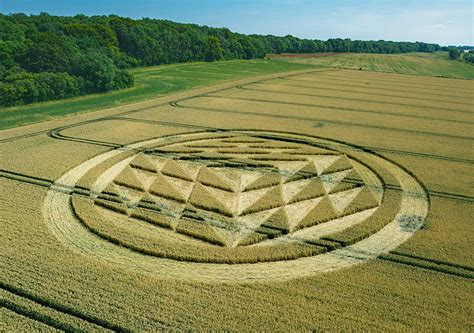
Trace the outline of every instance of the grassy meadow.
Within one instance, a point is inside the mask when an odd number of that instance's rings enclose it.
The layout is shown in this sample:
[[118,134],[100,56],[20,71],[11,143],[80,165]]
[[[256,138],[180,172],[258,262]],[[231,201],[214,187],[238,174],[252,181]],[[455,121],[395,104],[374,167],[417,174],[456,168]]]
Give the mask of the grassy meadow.
[[381,72],[407,74],[441,77],[464,79],[474,79],[474,66],[459,60],[453,61],[448,59],[447,52],[437,52],[433,53],[418,53],[396,54],[372,54],[362,53],[338,54],[325,57],[309,58],[292,58],[283,60],[289,62],[303,64],[308,64],[329,67]]

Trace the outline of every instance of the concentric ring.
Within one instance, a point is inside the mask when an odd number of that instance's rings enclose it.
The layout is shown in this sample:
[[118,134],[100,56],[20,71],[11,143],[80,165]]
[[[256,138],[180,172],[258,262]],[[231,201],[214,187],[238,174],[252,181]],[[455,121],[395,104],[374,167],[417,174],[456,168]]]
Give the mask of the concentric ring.
[[[216,133],[197,133],[165,137],[129,145],[120,150],[113,150],[97,156],[81,164],[68,172],[58,179],[48,192],[44,205],[44,216],[54,233],[62,243],[88,256],[115,264],[128,269],[147,272],[156,275],[191,280],[240,281],[278,279],[285,279],[310,275],[339,269],[363,262],[395,248],[409,238],[423,223],[428,211],[427,195],[416,179],[400,167],[381,157],[339,142],[300,135],[260,131],[231,131]],[[78,220],[71,207],[72,190],[64,190],[75,187],[77,183],[89,170],[102,163],[132,150],[137,152],[175,144],[186,141],[209,139],[228,136],[247,136],[282,142],[293,142],[310,147],[317,147],[342,154],[361,166],[370,174],[379,176],[382,184],[389,184],[392,191],[397,192],[399,203],[396,214],[389,220],[383,221],[383,214],[373,220],[371,226],[375,233],[363,231],[364,223],[374,211],[390,206],[390,196],[384,195],[384,199],[379,198],[380,207],[367,210],[362,220],[351,223],[356,227],[354,232],[366,232],[366,237],[348,242],[336,231],[344,231],[347,227],[337,229],[344,222],[341,217],[319,225],[311,235],[315,240],[314,245],[320,247],[327,243],[338,244],[337,249],[326,248],[325,253],[298,257],[291,260],[271,260],[253,263],[245,263],[236,262],[231,265],[220,262],[208,263],[178,258],[157,257],[150,253],[137,251],[132,247],[121,246],[120,242],[108,240],[93,232]],[[292,229],[288,234],[253,245],[264,249],[268,246],[279,246],[284,243],[308,240],[308,231]],[[127,155],[104,174],[109,175],[113,172],[119,173],[133,158]],[[97,180],[92,190],[93,196],[109,183],[104,175]],[[380,229],[375,229],[374,222],[380,223]],[[381,190],[385,193],[385,186],[380,186]]]

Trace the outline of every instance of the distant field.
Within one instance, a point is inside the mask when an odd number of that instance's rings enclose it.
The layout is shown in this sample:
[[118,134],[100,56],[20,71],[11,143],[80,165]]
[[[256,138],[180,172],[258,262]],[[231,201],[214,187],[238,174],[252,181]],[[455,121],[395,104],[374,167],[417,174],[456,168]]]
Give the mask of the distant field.
[[[445,77],[451,78],[474,79],[474,66],[468,64],[460,61],[452,61],[447,59],[447,53],[441,52],[435,53],[419,53],[397,54],[360,54],[356,53],[346,54],[339,54],[321,57],[316,55],[318,57],[303,57],[299,58],[297,55],[293,58],[286,56],[282,57],[285,61],[302,64],[308,64],[349,69],[361,69],[367,71],[388,72],[395,73]],[[277,55],[272,55],[275,60]]]
[[240,61],[227,61],[207,63],[191,63],[141,68],[131,71],[135,78],[135,87],[106,94],[99,94],[57,101],[33,104],[25,106],[6,108],[0,107],[0,129],[4,129],[82,112],[87,112],[144,100],[161,96],[193,88],[211,85],[220,82],[253,76],[310,68],[312,65],[276,62],[259,60]]
[[265,58],[270,59],[282,59],[303,58],[317,58],[338,55],[338,53],[283,53],[279,54],[269,54],[265,55]]
[[[83,111],[84,113],[0,132],[0,330],[23,331],[189,331],[300,332],[323,331],[474,331],[472,316],[474,268],[472,245],[474,206],[473,97],[474,81],[323,67],[279,61],[258,61],[184,65],[136,70],[138,86],[127,92],[41,105],[46,117]],[[88,111],[141,99],[148,100],[93,112]],[[330,62],[348,55],[316,59]],[[426,59],[415,55],[403,55],[406,59]],[[429,58],[434,72],[438,60]],[[290,68],[305,69],[280,74]],[[189,92],[182,89],[202,86]]]
[[187,90],[242,78],[267,74],[320,67],[356,69],[361,68],[366,71],[373,71],[455,78],[474,79],[474,66],[458,61],[448,61],[445,53],[417,53],[390,55],[372,54],[342,54],[322,53],[324,54],[300,55],[285,54],[281,55],[271,55],[272,60],[232,61],[227,61],[207,63],[190,63],[141,68],[132,70],[135,78],[135,84],[133,88],[102,94],[89,95],[81,97],[8,108],[0,108],[0,129],[5,129],[79,113],[93,111],[128,104]]

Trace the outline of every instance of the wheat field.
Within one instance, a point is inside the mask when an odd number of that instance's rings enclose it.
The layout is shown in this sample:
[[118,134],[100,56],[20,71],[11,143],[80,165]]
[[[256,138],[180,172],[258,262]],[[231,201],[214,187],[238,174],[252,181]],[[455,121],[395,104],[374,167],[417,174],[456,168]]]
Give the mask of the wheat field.
[[302,70],[240,79],[117,107],[0,131],[0,222],[2,226],[0,268],[0,330],[21,331],[278,331],[361,330],[386,331],[472,331],[474,260],[472,246],[474,206],[473,81],[332,68],[306,67]]

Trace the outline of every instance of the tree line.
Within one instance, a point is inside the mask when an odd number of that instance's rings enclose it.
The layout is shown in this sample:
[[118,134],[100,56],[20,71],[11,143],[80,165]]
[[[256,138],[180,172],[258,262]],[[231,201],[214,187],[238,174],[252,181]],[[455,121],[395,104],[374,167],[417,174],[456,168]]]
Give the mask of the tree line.
[[449,47],[447,51],[448,51],[448,58],[451,60],[462,60],[468,63],[469,64],[474,65],[474,50],[472,49],[460,49],[456,47]]
[[43,13],[39,15],[12,14],[8,15],[0,14],[0,105],[7,106],[64,98],[98,92],[104,92],[133,86],[133,77],[126,69],[134,67],[196,61],[209,61],[262,58],[269,53],[365,52],[373,53],[433,52],[442,49],[439,45],[420,42],[364,41],[337,38],[324,41],[318,40],[300,39],[289,35],[282,37],[267,35],[245,35],[233,32],[226,28],[214,28],[192,24],[183,24],[170,21],[145,18],[138,20],[116,16],[91,16],[77,15],[73,17],[55,16]]

